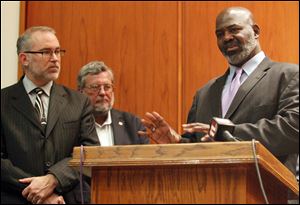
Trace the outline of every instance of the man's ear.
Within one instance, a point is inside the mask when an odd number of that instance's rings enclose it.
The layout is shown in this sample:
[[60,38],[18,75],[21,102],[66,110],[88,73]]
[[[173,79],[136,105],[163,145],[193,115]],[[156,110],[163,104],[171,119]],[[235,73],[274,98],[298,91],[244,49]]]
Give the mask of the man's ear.
[[22,66],[28,66],[29,65],[29,61],[28,57],[25,53],[21,53],[17,56],[19,57],[19,62],[20,62]]
[[252,25],[252,28],[255,34],[255,39],[259,38],[260,30],[259,26],[257,24],[253,24],[255,25]]

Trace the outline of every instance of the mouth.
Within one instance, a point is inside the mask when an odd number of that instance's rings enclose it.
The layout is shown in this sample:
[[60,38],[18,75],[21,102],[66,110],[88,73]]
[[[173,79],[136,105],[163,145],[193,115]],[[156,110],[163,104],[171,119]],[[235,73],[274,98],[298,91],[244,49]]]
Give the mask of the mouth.
[[98,99],[100,100],[96,100],[96,104],[102,104],[102,105],[110,102],[108,101],[110,100],[104,99]]
[[223,51],[224,54],[230,56],[238,53],[239,51],[240,53],[240,47],[238,45],[234,44],[230,45],[225,45]]
[[48,71],[52,73],[53,72],[58,72],[59,71],[59,67],[57,66],[52,66],[48,68]]
[[226,50],[227,52],[231,52],[239,49],[239,47],[237,45],[233,45],[226,48]]

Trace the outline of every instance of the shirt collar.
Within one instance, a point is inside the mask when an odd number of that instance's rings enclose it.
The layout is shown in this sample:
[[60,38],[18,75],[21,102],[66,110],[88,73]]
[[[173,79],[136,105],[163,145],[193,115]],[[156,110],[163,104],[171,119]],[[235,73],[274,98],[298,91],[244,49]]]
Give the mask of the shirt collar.
[[[258,53],[253,57],[249,60],[241,67],[248,76],[252,73],[263,60],[265,57],[265,53],[262,51],[261,51]],[[230,66],[230,74],[234,74],[236,69],[238,69],[238,67],[231,65]]]
[[[25,74],[25,77],[23,79],[23,84],[28,95],[31,91],[38,87],[39,86],[36,86]],[[53,81],[51,81],[45,85],[39,88],[41,88],[45,92],[47,96],[50,96],[50,91],[53,84]]]
[[102,125],[98,124],[96,121],[96,124],[97,126],[102,127],[106,125],[111,125],[112,124],[111,111],[110,109],[108,112],[108,114],[107,118]]

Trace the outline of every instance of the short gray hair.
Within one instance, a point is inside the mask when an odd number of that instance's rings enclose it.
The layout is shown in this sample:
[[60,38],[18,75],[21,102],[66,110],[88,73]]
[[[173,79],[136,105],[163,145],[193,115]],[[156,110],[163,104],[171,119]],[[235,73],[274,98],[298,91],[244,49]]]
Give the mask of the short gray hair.
[[79,72],[77,79],[77,86],[79,90],[84,88],[85,86],[85,79],[87,75],[95,75],[104,72],[108,72],[111,77],[112,83],[114,82],[114,75],[112,69],[105,65],[104,62],[100,61],[92,61],[82,67]]
[[55,35],[56,33],[54,29],[46,26],[34,26],[29,28],[18,38],[17,43],[17,54],[18,54],[24,51],[29,50],[30,50],[32,45],[31,44],[31,37],[33,33],[38,31],[45,32],[50,32],[54,34]]

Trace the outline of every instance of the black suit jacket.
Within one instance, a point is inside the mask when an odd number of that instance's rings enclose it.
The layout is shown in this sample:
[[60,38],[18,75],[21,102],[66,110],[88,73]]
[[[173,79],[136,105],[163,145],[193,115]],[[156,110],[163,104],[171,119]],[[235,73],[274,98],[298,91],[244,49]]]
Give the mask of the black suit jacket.
[[26,92],[22,80],[16,84],[1,90],[1,190],[13,190],[20,194],[25,185],[18,182],[18,179],[27,177],[44,175],[48,173],[54,174],[58,180],[59,184],[56,190],[59,194],[64,194],[72,190],[78,183],[79,176],[78,172],[66,165],[70,159],[74,146],[87,145],[99,145],[94,123],[95,122],[92,113],[92,107],[87,97],[77,92],[54,83],[51,90],[46,131],[41,127],[34,112],[34,108]]
[[[295,172],[297,156],[299,153],[299,65],[272,62],[266,57],[240,87],[225,117],[236,123],[235,129],[233,134],[243,140],[250,140],[255,139],[259,141],[293,172]],[[212,117],[222,117],[221,96],[229,70],[223,76],[212,80],[196,93],[191,109],[188,116],[188,123],[194,122],[198,122],[210,124]],[[199,141],[203,134],[198,133],[193,135],[185,135],[192,141]]]
[[136,133],[139,131],[145,131],[146,129],[141,122],[139,118],[130,113],[121,111],[112,108],[111,112],[112,124],[114,139],[115,145],[120,145],[141,144],[148,144],[149,142],[149,138],[140,136]]

